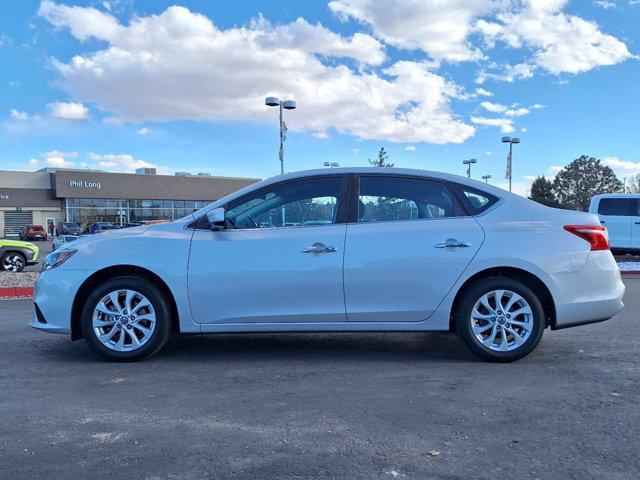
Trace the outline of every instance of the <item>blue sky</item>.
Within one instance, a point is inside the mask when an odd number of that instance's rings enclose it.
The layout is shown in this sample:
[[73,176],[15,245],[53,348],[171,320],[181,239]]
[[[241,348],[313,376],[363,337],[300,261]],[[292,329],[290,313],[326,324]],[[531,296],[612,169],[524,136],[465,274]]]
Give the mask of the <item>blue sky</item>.
[[384,145],[397,166],[463,173],[462,159],[477,158],[473,176],[492,174],[494,183],[504,185],[506,147],[499,140],[505,134],[522,138],[514,153],[514,185],[523,194],[536,174],[550,175],[583,153],[604,159],[621,177],[640,173],[638,114],[640,107],[640,1],[492,0],[427,0],[239,1],[46,1],[16,0],[3,2],[0,24],[0,169],[34,170],[49,165],[131,172],[136,166],[156,166],[162,174],[182,170],[232,176],[267,177],[279,171],[277,156],[277,111],[262,105],[267,94],[298,100],[299,109],[287,113],[286,169],[290,171],[319,167],[327,160],[360,167]]

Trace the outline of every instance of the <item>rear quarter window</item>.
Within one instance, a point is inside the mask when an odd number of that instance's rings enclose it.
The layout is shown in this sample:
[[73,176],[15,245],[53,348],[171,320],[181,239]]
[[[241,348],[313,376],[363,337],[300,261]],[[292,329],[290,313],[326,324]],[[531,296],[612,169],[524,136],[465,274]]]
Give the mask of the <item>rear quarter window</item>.
[[483,191],[470,187],[458,184],[452,183],[450,184],[464,205],[470,215],[477,215],[485,211],[499,201],[498,197]]

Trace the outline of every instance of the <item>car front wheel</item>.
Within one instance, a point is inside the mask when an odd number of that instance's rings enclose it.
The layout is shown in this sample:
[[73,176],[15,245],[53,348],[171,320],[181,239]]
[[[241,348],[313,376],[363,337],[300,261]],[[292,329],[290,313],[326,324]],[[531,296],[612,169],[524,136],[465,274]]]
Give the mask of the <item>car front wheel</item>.
[[21,272],[25,268],[26,264],[26,259],[22,254],[15,252],[6,252],[0,260],[0,266],[3,271],[17,272]]
[[505,277],[493,277],[480,280],[464,292],[455,312],[457,334],[474,353],[486,360],[497,362],[510,362],[528,355],[540,342],[545,325],[545,315],[540,299],[529,286],[517,280]]
[[113,361],[133,361],[143,359],[159,351],[167,342],[171,329],[171,309],[162,291],[149,281],[140,277],[126,276],[108,280],[99,285],[87,298],[81,314],[81,326],[84,337],[91,348],[104,358]]

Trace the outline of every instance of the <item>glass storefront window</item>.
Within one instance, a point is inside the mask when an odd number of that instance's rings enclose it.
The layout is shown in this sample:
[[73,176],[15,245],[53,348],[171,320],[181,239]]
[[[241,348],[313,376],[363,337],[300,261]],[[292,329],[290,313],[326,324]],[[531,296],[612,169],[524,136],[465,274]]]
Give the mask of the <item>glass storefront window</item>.
[[174,220],[188,215],[210,203],[209,201],[185,201],[163,200],[135,200],[113,199],[72,199],[65,199],[65,208],[66,216],[65,221],[76,222],[84,228],[95,222],[102,221],[112,222],[117,225],[153,220]]

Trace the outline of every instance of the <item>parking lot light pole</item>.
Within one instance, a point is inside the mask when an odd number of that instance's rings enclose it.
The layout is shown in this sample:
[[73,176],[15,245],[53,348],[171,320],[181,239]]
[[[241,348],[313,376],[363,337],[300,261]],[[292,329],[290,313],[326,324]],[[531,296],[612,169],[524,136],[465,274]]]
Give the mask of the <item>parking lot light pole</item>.
[[471,178],[471,165],[477,163],[477,160],[475,159],[468,159],[470,160],[465,160],[462,162],[463,164],[468,166],[467,170],[467,174],[468,178]]
[[483,174],[482,179],[486,181],[484,182],[488,184],[488,179],[492,178],[492,176],[490,175],[484,175]]
[[279,134],[280,140],[279,153],[279,157],[281,169],[281,174],[284,174],[284,142],[287,129],[283,119],[283,109],[292,110],[296,108],[297,106],[296,102],[292,100],[286,100],[282,101],[276,97],[267,97],[265,100],[265,105],[272,107],[279,107]]
[[513,161],[512,152],[512,148],[513,144],[517,144],[520,143],[520,139],[517,137],[502,137],[502,143],[509,143],[509,152],[507,162],[507,171],[509,182],[509,191],[512,192],[512,159]]

